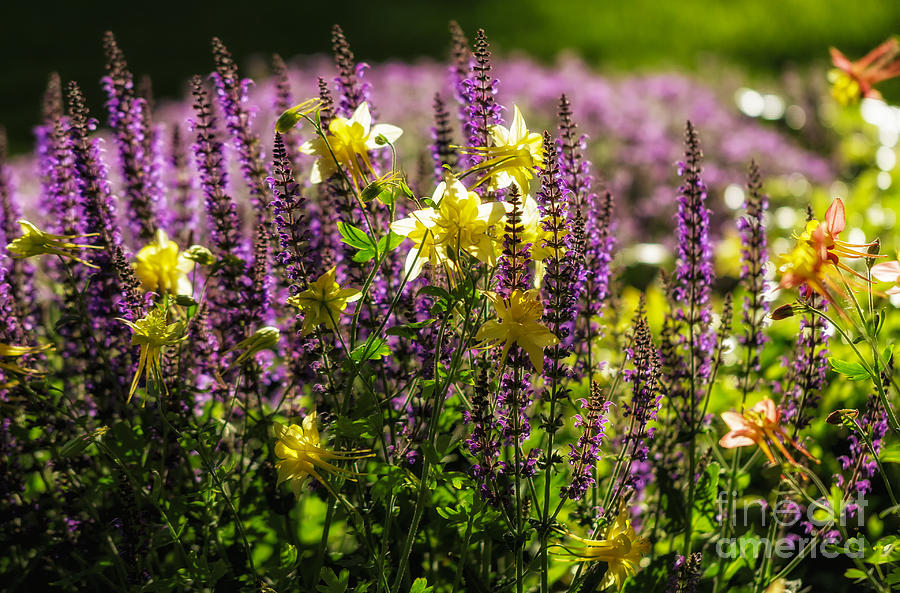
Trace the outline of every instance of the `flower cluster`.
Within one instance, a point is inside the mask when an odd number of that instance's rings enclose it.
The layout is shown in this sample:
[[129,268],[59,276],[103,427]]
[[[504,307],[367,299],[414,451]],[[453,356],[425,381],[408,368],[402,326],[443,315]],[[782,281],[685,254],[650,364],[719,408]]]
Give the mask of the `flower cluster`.
[[[82,87],[50,76],[33,156],[10,162],[0,133],[0,458],[0,579],[15,589],[51,582],[61,590],[297,590],[413,591],[780,590],[791,577],[822,590],[816,571],[794,571],[816,546],[852,541],[840,512],[863,515],[860,492],[887,506],[879,536],[846,574],[886,592],[897,573],[893,467],[897,422],[893,345],[898,329],[886,301],[900,292],[900,262],[881,254],[882,240],[867,240],[864,193],[856,187],[788,239],[777,232],[793,225],[782,176],[797,182],[831,182],[828,166],[774,130],[740,117],[697,82],[670,75],[604,79],[570,60],[552,70],[522,59],[495,61],[483,29],[472,42],[453,23],[450,65],[389,63],[372,69],[357,60],[341,27],[332,28],[333,65],[312,57],[296,66],[274,55],[270,81],[246,79],[222,39],[212,39],[211,71],[191,78],[189,102],[156,106],[148,83],[134,77],[113,34],[105,34],[107,131],[90,116]],[[805,524],[808,541],[794,560],[713,557],[725,543],[757,541],[756,529],[731,522],[736,503],[757,496],[780,503],[832,505]],[[877,96],[873,86],[894,73],[898,45],[890,41],[856,64],[836,53],[835,94],[846,103]],[[671,165],[683,142],[680,187],[673,189]],[[782,252],[774,280],[768,246]],[[840,472],[822,477],[819,462]],[[831,456],[835,440],[850,446]]]

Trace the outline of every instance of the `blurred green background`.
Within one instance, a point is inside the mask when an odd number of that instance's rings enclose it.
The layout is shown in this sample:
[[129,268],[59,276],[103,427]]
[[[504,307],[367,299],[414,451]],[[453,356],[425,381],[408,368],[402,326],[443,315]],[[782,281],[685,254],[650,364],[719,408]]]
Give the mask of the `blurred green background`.
[[178,96],[190,75],[210,71],[209,39],[218,34],[242,63],[255,54],[267,56],[276,51],[285,56],[328,51],[330,25],[340,22],[359,58],[373,62],[391,58],[442,57],[447,53],[447,22],[455,18],[468,33],[484,26],[498,51],[522,50],[547,61],[562,51],[574,50],[600,69],[617,72],[675,67],[700,73],[710,63],[743,66],[755,77],[774,76],[787,65],[802,66],[825,61],[830,44],[857,58],[894,31],[900,20],[900,2],[880,0],[703,0],[614,2],[610,0],[426,1],[361,2],[354,0],[339,2],[95,2],[6,0],[0,3],[0,65],[0,122],[7,127],[14,152],[31,149],[31,129],[38,120],[41,94],[49,71],[57,70],[65,80],[80,80],[93,106],[99,107],[102,99],[97,81],[103,72],[102,32],[113,29],[135,73],[151,75],[158,97]]

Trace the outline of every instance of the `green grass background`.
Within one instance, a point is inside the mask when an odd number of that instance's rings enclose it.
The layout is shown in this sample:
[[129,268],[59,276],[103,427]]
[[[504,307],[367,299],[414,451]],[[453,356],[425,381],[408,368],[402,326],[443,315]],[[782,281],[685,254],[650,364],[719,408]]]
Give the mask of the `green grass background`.
[[209,39],[219,34],[242,63],[255,54],[266,56],[276,51],[284,56],[327,51],[331,24],[342,24],[358,56],[366,61],[445,55],[448,43],[447,22],[455,18],[469,32],[483,26],[500,53],[521,49],[545,61],[562,51],[575,50],[600,69],[617,72],[675,67],[700,72],[711,62],[744,66],[755,76],[774,76],[788,64],[802,66],[825,59],[828,45],[837,45],[857,57],[896,30],[900,20],[900,2],[885,0],[681,0],[677,3],[652,0],[613,1],[609,0],[429,1],[424,0],[316,2],[91,2],[10,0],[0,3],[0,123],[8,128],[14,152],[31,149],[31,129],[38,120],[41,94],[49,71],[59,71],[64,80],[80,80],[93,107],[99,108],[102,98],[97,81],[103,72],[102,32],[113,29],[135,73],[151,75],[158,96],[178,96],[190,75],[211,70]]

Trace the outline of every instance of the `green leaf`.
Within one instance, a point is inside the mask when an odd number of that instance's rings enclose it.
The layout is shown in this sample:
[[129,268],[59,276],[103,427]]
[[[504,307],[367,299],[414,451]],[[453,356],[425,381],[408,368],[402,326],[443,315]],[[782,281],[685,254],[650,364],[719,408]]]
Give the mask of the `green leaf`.
[[71,439],[60,448],[59,452],[59,456],[63,458],[73,457],[81,454],[86,449],[88,445],[92,444],[93,440],[89,434],[80,435]]
[[377,248],[378,253],[386,253],[392,251],[402,243],[405,237],[397,234],[392,231],[389,231],[388,235],[384,236],[378,241]]
[[282,567],[293,567],[296,563],[298,555],[298,549],[292,544],[287,544],[280,552],[280,562]]
[[351,260],[357,263],[364,263],[370,261],[376,257],[376,252],[372,249],[363,249],[354,254]]
[[357,363],[365,360],[380,359],[391,354],[390,350],[385,339],[374,336],[370,336],[366,343],[354,349],[351,353],[351,358]]
[[894,585],[900,583],[900,567],[899,567],[892,570],[890,574],[887,576],[885,581],[887,584]]
[[853,381],[866,380],[870,380],[870,375],[860,363],[854,362],[841,361],[831,357],[830,362],[832,367],[837,373],[842,375]]
[[400,183],[400,187],[401,191],[404,195],[410,199],[415,199],[415,195],[413,192],[405,182],[401,180]]
[[362,230],[352,225],[339,221],[337,225],[338,230],[342,238],[342,242],[358,249],[373,249],[375,246],[368,234]]
[[162,477],[160,473],[156,470],[152,470],[151,473],[153,477],[151,492],[151,497],[155,502],[159,503],[164,492],[162,481]]
[[346,569],[341,570],[339,578],[330,567],[322,567],[320,575],[321,580],[325,581],[325,585],[317,585],[316,589],[321,593],[345,593],[348,587],[349,575],[349,571]]
[[433,319],[429,319],[421,322],[415,322],[393,327],[387,329],[385,333],[390,336],[400,336],[409,339],[414,339],[418,337],[418,332],[417,330],[432,324],[437,320]]
[[413,583],[410,590],[410,593],[431,593],[434,587],[427,586],[427,580],[424,578],[417,578]]
[[882,449],[879,454],[879,460],[885,463],[900,463],[900,443],[891,443]]
[[871,549],[867,551],[864,560],[866,563],[878,565],[900,561],[900,542],[896,536],[887,536],[877,541],[871,545]]
[[339,416],[335,423],[335,430],[338,435],[347,439],[356,440],[360,439],[368,430],[368,424],[366,419],[352,420],[345,416]]
[[845,571],[844,576],[850,579],[858,581],[865,580],[867,575],[861,570],[856,568],[850,568]]
[[452,301],[452,296],[449,292],[442,288],[437,286],[430,285],[420,289],[417,295],[425,295],[434,297],[440,300]]
[[694,515],[694,529],[699,533],[707,533],[716,530],[718,525],[717,518],[719,507],[717,496],[719,478],[721,471],[721,466],[715,462],[711,462],[707,467],[706,471],[700,478],[697,484],[694,507],[696,511]]

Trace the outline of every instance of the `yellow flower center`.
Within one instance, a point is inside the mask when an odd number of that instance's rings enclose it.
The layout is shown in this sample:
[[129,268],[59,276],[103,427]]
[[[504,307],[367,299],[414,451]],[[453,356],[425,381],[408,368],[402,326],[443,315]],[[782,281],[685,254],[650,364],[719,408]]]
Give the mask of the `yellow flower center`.
[[134,266],[135,274],[141,282],[144,291],[154,291],[164,294],[191,294],[191,287],[188,276],[194,264],[181,253],[177,244],[169,240],[165,232],[159,229],[153,241],[145,246],[138,252]]

